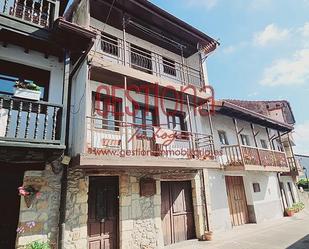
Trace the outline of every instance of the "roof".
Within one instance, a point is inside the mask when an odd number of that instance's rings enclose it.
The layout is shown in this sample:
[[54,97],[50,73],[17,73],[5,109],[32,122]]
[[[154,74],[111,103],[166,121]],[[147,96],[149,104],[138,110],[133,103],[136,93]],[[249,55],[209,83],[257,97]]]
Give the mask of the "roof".
[[269,111],[280,109],[282,108],[285,121],[287,124],[294,125],[295,123],[295,119],[290,103],[286,100],[260,100],[256,101],[246,100],[226,99],[222,101],[226,101],[253,111],[262,114],[266,116],[269,116]]
[[227,100],[223,100],[219,101],[216,101],[215,106],[215,108],[216,112],[232,117],[244,120],[266,127],[284,132],[292,131],[293,130],[293,126],[289,124],[280,122],[260,113],[254,111],[243,107],[244,106],[237,105]]
[[[124,13],[129,16],[130,21],[126,30],[129,33],[135,36],[141,35],[140,30],[136,29],[132,23],[137,23],[153,31],[153,34],[159,34],[181,44],[186,48],[184,51],[184,56],[187,57],[197,52],[198,51],[197,44],[200,44],[208,53],[216,49],[218,45],[220,45],[218,41],[171,14],[155,5],[149,1],[145,0],[115,0],[115,2],[112,0],[90,0],[90,13],[92,17],[103,22],[107,21],[106,16],[109,14],[108,24],[122,30],[122,25],[123,23],[121,15]],[[74,0],[72,4],[65,14],[66,20],[71,20],[75,10],[76,10],[81,0]],[[156,43],[158,37],[143,34],[143,39],[153,43]],[[109,8],[113,2],[113,10],[109,12]],[[170,51],[175,52],[172,47],[169,47],[165,44]],[[176,53],[180,53],[179,47]]]

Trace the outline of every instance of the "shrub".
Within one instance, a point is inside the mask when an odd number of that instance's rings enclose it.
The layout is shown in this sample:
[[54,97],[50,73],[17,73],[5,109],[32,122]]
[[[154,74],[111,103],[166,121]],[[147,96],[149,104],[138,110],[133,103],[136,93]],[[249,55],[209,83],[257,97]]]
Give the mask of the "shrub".
[[52,249],[49,243],[47,242],[37,241],[33,241],[35,242],[32,242],[28,244],[27,243],[26,249]]

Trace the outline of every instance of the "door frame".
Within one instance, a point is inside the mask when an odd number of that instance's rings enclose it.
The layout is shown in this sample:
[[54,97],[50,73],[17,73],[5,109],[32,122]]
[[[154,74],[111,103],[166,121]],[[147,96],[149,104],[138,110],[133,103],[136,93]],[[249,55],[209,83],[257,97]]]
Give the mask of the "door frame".
[[[196,208],[193,197],[193,193],[194,189],[193,190],[194,183],[192,179],[165,179],[160,181],[160,188],[162,188],[162,182],[163,183],[185,182],[189,182],[190,184],[190,202],[192,206],[192,218],[193,223],[192,227],[194,230],[193,232],[194,236],[195,237],[191,239],[194,239],[198,237],[197,235],[195,215],[195,208]],[[163,223],[162,216],[161,219],[161,226],[162,232],[163,238],[162,236],[163,241],[163,245],[164,244],[164,240]],[[171,232],[171,236],[173,236],[174,229],[172,223],[170,228]],[[172,243],[168,245],[164,245],[165,246],[171,246],[176,244],[180,242],[172,242]],[[169,186],[169,200],[171,200],[171,189]],[[161,190],[161,213],[162,211],[162,189]]]
[[[117,199],[117,207],[116,207],[118,210],[116,220],[116,227],[117,225],[116,234],[116,241],[115,239],[117,249],[120,249],[120,236],[121,238],[120,229],[120,176],[118,175],[105,175],[91,174],[87,174],[89,186],[88,189],[88,194],[87,192],[88,198],[87,204],[88,210],[88,214],[89,212],[89,201],[90,183],[90,179],[93,178],[115,178],[115,182],[117,185],[117,193],[118,195],[116,199]],[[88,225],[88,217],[87,219],[87,249],[89,249],[89,244]]]
[[[245,185],[244,176],[240,175],[224,175],[225,179],[226,190],[228,205],[229,211],[232,227],[237,226],[239,226],[250,223],[249,212],[247,198],[246,190]],[[230,197],[230,191],[227,179],[233,177],[237,177],[242,179],[242,183],[243,193],[245,204],[245,213],[246,219],[245,223],[237,225],[234,224],[234,219],[231,217],[233,216],[232,211],[232,201]]]

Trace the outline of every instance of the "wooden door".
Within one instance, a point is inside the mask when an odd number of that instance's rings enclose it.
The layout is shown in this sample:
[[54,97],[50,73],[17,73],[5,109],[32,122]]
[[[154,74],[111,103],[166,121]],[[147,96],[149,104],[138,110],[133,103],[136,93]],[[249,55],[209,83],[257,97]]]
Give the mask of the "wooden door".
[[167,245],[178,242],[195,238],[195,230],[194,219],[191,182],[189,181],[182,181],[178,182],[161,182],[161,197],[162,201],[161,208],[161,214],[162,226],[164,238],[164,244]]
[[89,190],[88,211],[88,249],[118,249],[118,181],[118,177],[91,177],[90,180]]
[[1,165],[0,184],[1,201],[0,210],[1,219],[0,226],[0,249],[15,249],[16,233],[19,218],[20,202],[20,197],[18,194],[18,187],[22,186],[23,180],[24,170],[18,167],[13,167],[13,165]]
[[248,210],[245,192],[243,180],[242,176],[225,176],[227,191],[229,207],[232,223],[233,226],[237,226],[249,223]]

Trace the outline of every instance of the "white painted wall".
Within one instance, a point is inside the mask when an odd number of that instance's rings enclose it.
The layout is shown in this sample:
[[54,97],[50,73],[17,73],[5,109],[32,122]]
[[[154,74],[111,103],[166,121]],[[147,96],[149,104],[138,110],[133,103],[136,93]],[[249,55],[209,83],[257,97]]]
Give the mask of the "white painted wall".
[[221,231],[230,230],[232,227],[230,216],[230,211],[229,209],[227,196],[225,178],[224,171],[208,169],[208,183],[210,194],[210,198],[211,208],[210,216],[211,222],[211,229],[214,231]]
[[[244,182],[246,194],[248,205],[253,205],[254,207],[256,222],[259,223],[268,220],[283,217],[283,212],[281,199],[278,181],[276,173],[268,172],[245,172]],[[261,191],[255,193],[253,190],[253,183],[259,183]]]
[[[283,187],[286,194],[287,204],[290,208],[292,206],[294,202],[299,202],[298,192],[293,180],[294,179],[290,176],[280,176],[280,180],[283,184]],[[288,183],[290,183],[291,187],[291,192],[288,186]],[[294,197],[294,201],[293,203],[293,199]]]

